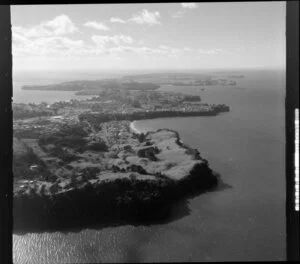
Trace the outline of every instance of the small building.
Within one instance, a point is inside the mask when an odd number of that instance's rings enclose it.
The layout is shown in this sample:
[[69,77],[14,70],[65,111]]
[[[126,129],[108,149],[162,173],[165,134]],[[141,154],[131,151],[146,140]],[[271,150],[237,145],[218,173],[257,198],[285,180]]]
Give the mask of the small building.
[[34,164],[35,165],[31,165],[29,169],[32,171],[37,171],[38,169],[38,165]]

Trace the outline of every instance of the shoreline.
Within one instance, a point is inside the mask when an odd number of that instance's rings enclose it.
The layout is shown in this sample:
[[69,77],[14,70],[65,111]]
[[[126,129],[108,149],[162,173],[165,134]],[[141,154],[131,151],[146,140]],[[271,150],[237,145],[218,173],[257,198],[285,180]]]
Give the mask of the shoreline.
[[131,122],[130,125],[130,129],[133,133],[137,134],[141,134],[142,132],[137,129],[135,125],[136,121],[137,120],[135,120]]
[[[206,159],[202,158],[197,150],[191,148],[181,142],[178,132],[170,129],[160,129],[155,131],[147,132],[142,142],[137,138],[130,148],[125,147],[119,152],[119,156],[110,158],[113,168],[100,173],[92,178],[84,178],[73,180],[66,179],[50,183],[44,180],[32,182],[25,187],[23,182],[14,192],[14,232],[31,232],[37,230],[57,230],[71,227],[82,227],[95,222],[106,225],[121,219],[128,222],[151,218],[151,212],[162,209],[164,211],[171,207],[173,203],[191,196],[196,196],[217,186],[219,178],[211,169]],[[36,214],[29,214],[25,212],[39,212]],[[133,123],[131,127],[135,128]]]
[[[155,130],[149,130],[148,132],[148,130],[144,132],[141,132],[141,131],[137,129],[135,125],[138,120],[135,120],[130,123],[130,128],[131,132],[132,132],[136,134],[142,134],[142,133],[146,134],[152,131],[153,132],[161,129],[165,129],[166,128],[162,128]],[[179,141],[181,144],[185,144],[184,143],[179,137]]]

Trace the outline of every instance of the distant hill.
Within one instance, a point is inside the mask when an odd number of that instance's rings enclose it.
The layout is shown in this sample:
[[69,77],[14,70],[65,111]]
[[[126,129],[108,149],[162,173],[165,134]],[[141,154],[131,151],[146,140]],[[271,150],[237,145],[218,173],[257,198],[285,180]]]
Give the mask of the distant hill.
[[138,82],[137,82],[112,79],[108,80],[85,80],[65,82],[57,84],[45,85],[26,85],[21,88],[27,90],[47,90],[58,91],[56,90],[63,91],[83,91],[101,89],[117,89],[140,90],[154,90],[159,88],[159,85],[151,83],[145,82],[142,83]]

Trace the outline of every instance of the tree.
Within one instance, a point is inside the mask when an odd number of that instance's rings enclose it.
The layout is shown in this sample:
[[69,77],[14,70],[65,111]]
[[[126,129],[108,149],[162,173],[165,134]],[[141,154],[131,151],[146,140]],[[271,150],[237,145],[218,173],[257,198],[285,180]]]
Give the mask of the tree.
[[141,108],[141,104],[139,103],[140,102],[134,99],[132,103],[132,106],[135,108]]
[[139,134],[139,135],[138,139],[140,143],[144,142],[145,138],[146,137],[144,133],[143,133]]

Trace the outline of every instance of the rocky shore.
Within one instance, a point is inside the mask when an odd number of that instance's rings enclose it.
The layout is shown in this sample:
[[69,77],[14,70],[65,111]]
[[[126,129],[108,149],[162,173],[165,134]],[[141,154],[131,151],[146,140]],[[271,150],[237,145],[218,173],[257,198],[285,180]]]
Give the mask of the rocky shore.
[[182,143],[177,132],[165,128],[157,131],[139,135],[135,134],[131,144],[115,144],[110,148],[118,154],[106,161],[111,165],[111,169],[100,172],[97,176],[90,180],[73,183],[68,179],[53,183],[42,181],[35,181],[24,188],[15,188],[13,201],[14,229],[35,228],[68,227],[92,221],[103,222],[110,222],[126,220],[135,220],[148,219],[156,211],[165,206],[189,195],[207,190],[217,184],[217,177],[209,167],[208,162],[200,156],[199,152]]

